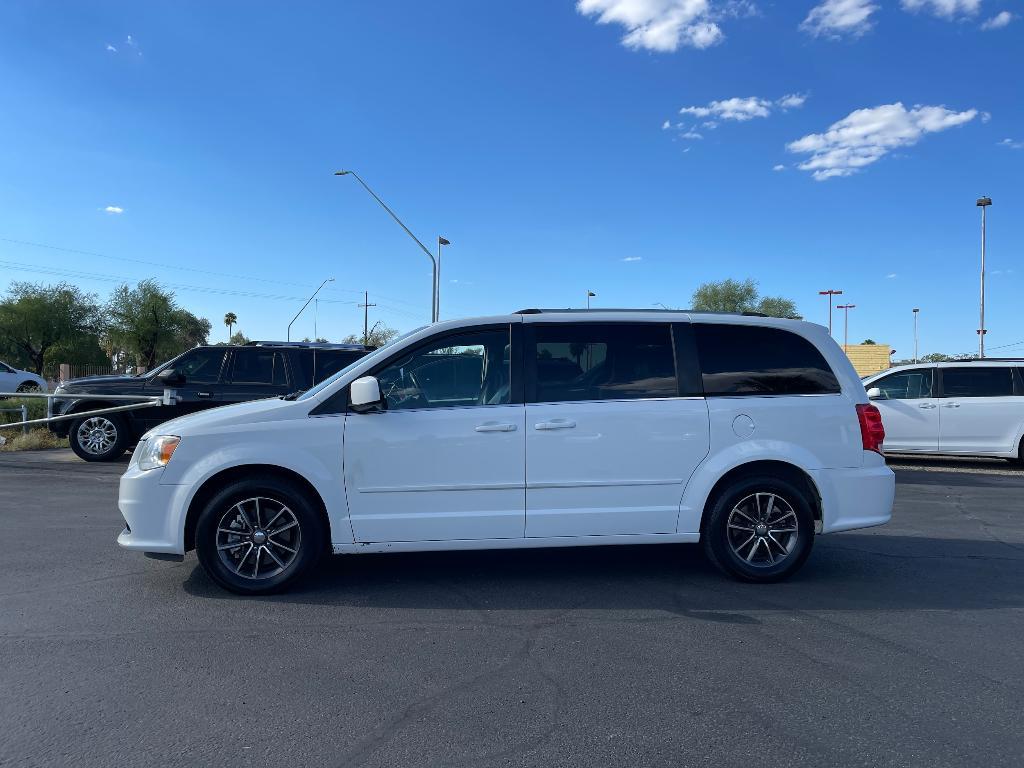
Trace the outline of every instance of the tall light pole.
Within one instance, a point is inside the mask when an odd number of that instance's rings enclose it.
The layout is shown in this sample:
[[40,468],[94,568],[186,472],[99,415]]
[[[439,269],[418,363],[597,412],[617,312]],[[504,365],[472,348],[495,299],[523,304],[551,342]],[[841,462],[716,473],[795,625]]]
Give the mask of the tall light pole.
[[918,350],[918,322],[919,308],[913,308],[914,326],[914,362],[917,363],[919,359]]
[[981,197],[976,202],[976,206],[981,207],[982,211],[981,236],[981,261],[980,284],[980,323],[978,332],[979,336],[979,357],[984,359],[985,353],[984,344],[986,331],[985,326],[985,268],[986,246],[986,208],[992,204],[991,198],[985,197]]
[[844,351],[848,352],[848,314],[849,310],[856,307],[856,305],[850,304],[845,304],[843,305],[837,305],[836,309],[844,310]]
[[439,320],[440,306],[441,257],[442,246],[451,245],[450,241],[438,235],[436,280],[435,297],[435,321]]
[[590,300],[592,297],[596,297],[596,293],[595,293],[588,289],[586,292],[587,308],[589,311],[590,307]]
[[287,330],[287,341],[290,341],[290,330],[296,319],[297,319],[313,300],[324,286],[329,282],[333,282],[335,278],[331,277],[324,280],[291,321],[288,325]]
[[387,205],[368,186],[355,171],[347,170],[336,171],[334,176],[352,175],[378,203],[420,247],[432,262],[433,272],[431,310],[431,322],[437,322],[437,310],[438,264],[436,259],[426,246],[419,240]]
[[830,335],[832,335],[832,321],[833,299],[834,296],[843,294],[842,290],[829,289],[824,291],[819,291],[819,295],[829,295],[829,322],[828,326]]

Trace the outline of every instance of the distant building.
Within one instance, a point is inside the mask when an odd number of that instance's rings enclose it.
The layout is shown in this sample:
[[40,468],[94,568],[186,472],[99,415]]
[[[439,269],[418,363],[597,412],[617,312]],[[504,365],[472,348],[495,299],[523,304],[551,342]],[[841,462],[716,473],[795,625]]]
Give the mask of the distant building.
[[860,344],[844,346],[843,348],[859,376],[864,377],[889,368],[891,364],[891,347],[886,344]]

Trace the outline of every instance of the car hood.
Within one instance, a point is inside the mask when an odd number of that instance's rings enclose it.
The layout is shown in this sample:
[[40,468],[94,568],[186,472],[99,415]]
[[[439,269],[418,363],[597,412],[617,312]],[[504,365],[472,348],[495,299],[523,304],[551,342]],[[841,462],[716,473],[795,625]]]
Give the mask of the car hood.
[[310,408],[310,403],[283,400],[278,397],[223,406],[176,418],[161,424],[148,432],[145,437],[158,434],[182,437],[220,431],[238,426],[306,417]]
[[116,387],[118,394],[128,389],[141,389],[147,382],[147,378],[127,375],[106,375],[104,376],[91,376],[72,379],[61,383],[61,387],[64,391],[73,392],[87,392],[101,394],[100,388],[109,387]]

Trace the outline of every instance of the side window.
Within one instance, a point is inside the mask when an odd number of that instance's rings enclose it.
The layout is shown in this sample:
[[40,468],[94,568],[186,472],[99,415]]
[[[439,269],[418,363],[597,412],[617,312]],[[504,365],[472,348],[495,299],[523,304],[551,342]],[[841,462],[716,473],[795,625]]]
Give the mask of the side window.
[[974,397],[996,397],[1013,395],[1013,386],[1012,369],[1008,367],[965,367],[942,368],[943,396],[965,398]]
[[761,326],[694,323],[694,327],[705,395],[786,395],[839,393],[840,386],[833,372],[817,348],[810,342],[797,334],[781,329]]
[[14,373],[14,369],[11,368],[4,363],[0,362],[0,373]]
[[882,399],[891,399],[896,400],[930,398],[933,390],[932,382],[933,378],[932,369],[920,369],[900,372],[884,377],[869,386],[881,389]]
[[374,374],[378,379],[389,410],[496,405],[508,404],[511,400],[510,333],[505,329],[471,331],[444,336],[392,360]]
[[362,353],[350,351],[330,350],[304,350],[295,359],[299,359],[303,368],[304,379],[310,386],[323,381],[362,357]]
[[534,387],[530,402],[554,402],[675,397],[679,392],[676,376],[671,330],[667,324],[639,323],[632,324],[561,323],[548,325],[532,325],[534,344],[527,349],[528,364],[532,366]]
[[213,383],[218,381],[221,367],[226,349],[222,348],[196,348],[182,357],[174,364],[174,368],[185,376],[187,383]]
[[234,351],[230,379],[234,384],[286,385],[286,380],[282,353],[270,349],[256,348],[241,348]]

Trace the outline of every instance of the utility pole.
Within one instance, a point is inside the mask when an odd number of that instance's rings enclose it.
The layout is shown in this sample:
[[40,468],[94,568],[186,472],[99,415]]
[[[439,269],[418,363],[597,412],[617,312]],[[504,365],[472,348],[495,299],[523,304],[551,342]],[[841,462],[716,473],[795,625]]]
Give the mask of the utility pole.
[[917,363],[919,359],[918,350],[918,322],[919,308],[913,308],[914,326],[914,362]]
[[377,306],[368,302],[368,291],[364,291],[364,303],[357,305],[360,307],[364,308],[364,328],[363,345],[368,347],[368,308]]
[[833,299],[834,296],[843,294],[842,290],[829,289],[824,291],[819,291],[819,295],[829,295],[829,321],[828,326],[830,335],[832,335],[832,321]]
[[982,209],[981,237],[981,261],[980,284],[980,324],[978,332],[979,336],[979,357],[984,359],[985,353],[984,337],[987,332],[985,328],[985,268],[986,246],[986,208],[992,204],[991,198],[983,197],[977,200],[976,205]]
[[588,289],[586,292],[587,308],[589,311],[590,307],[590,300],[592,297],[596,297],[596,293],[595,293]]
[[848,316],[849,310],[856,307],[856,305],[850,304],[845,304],[843,305],[837,305],[836,308],[844,310],[844,352],[848,352]]

